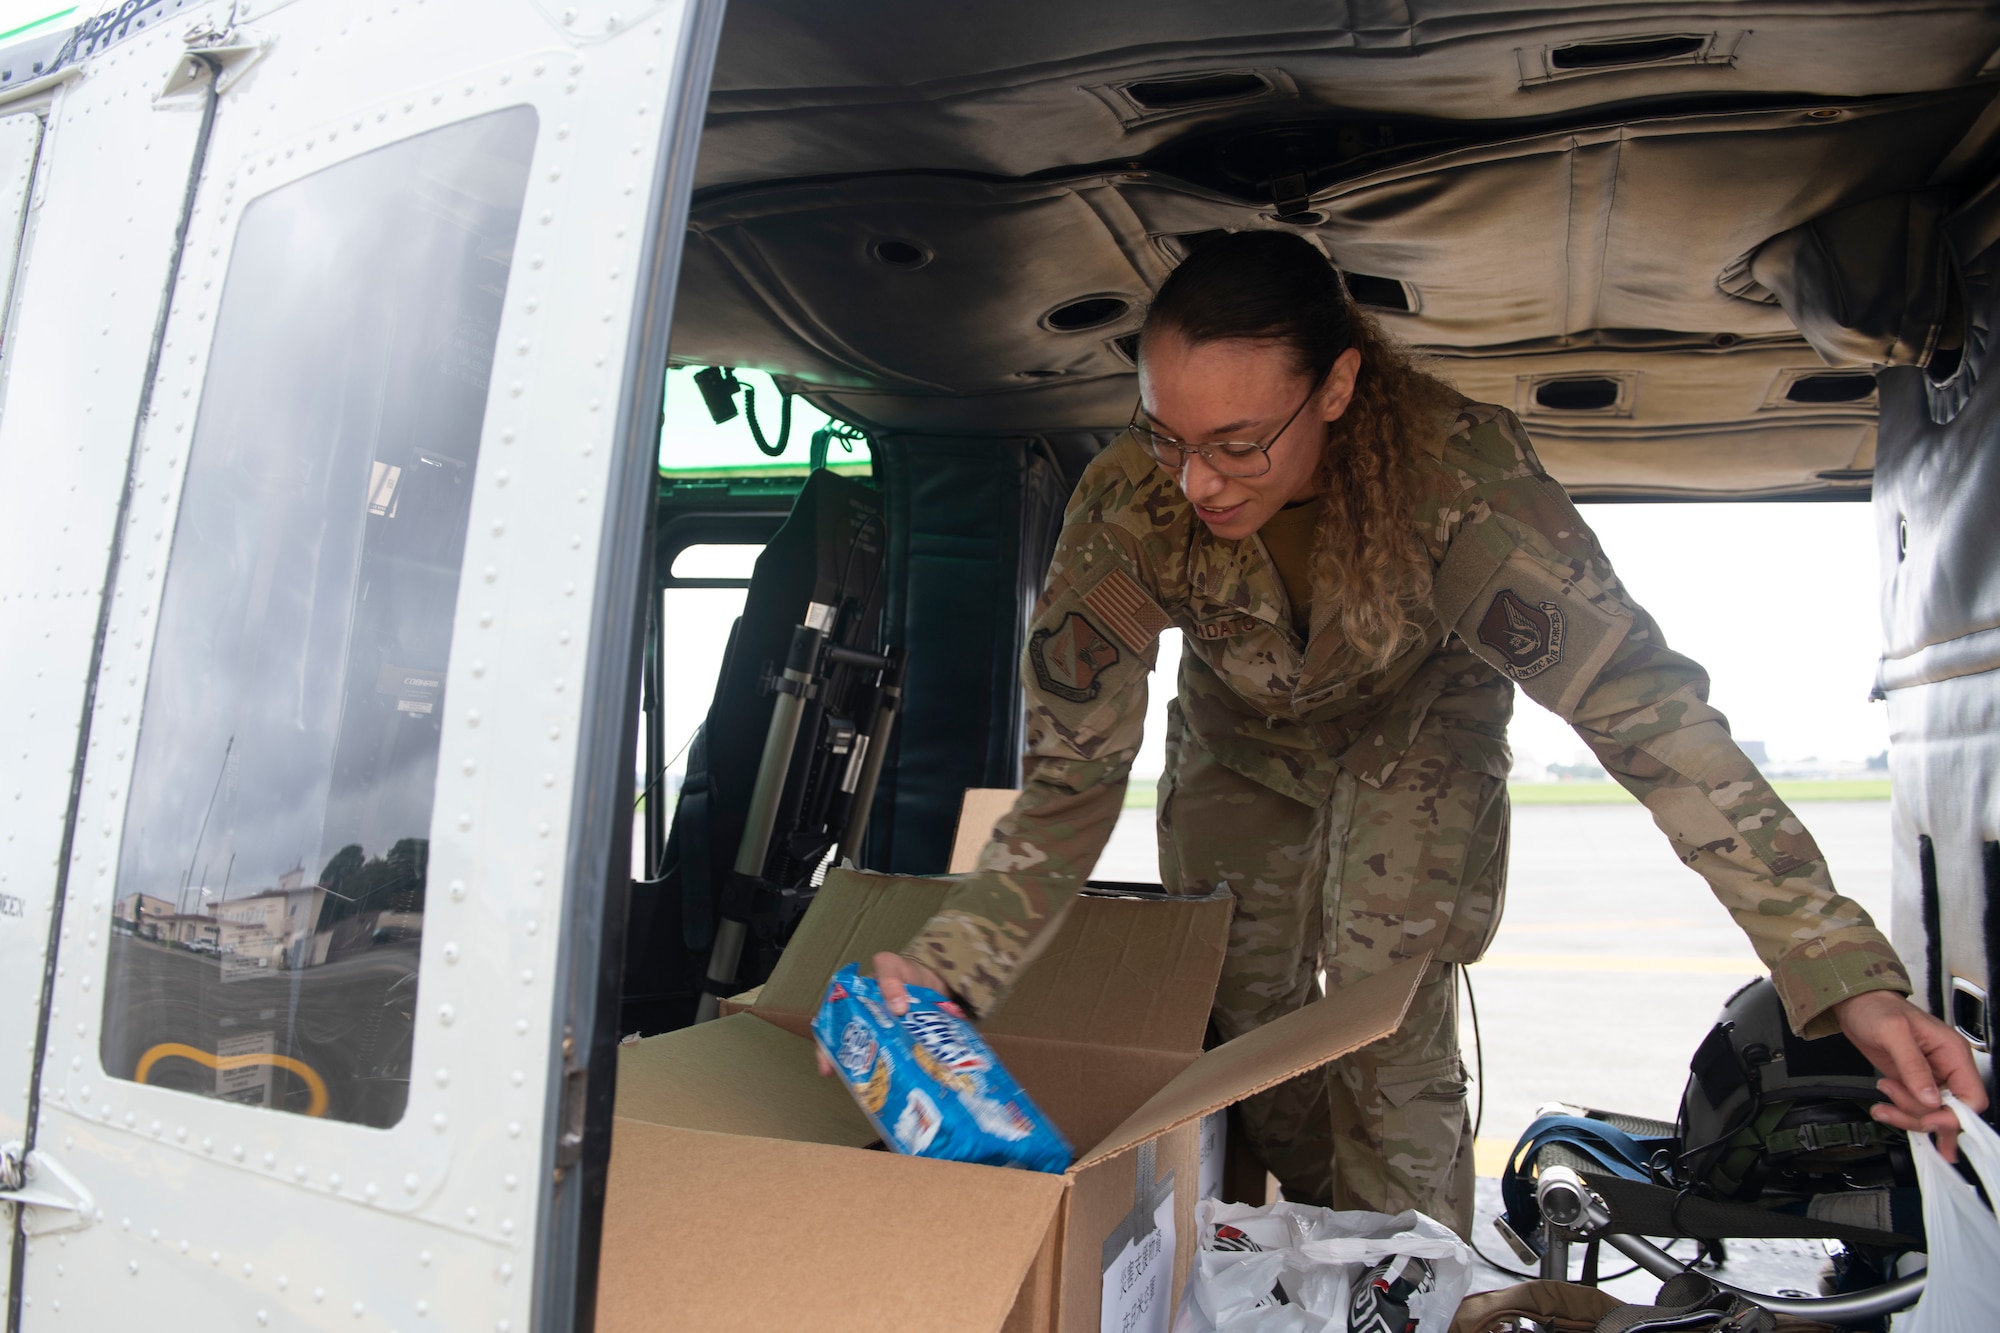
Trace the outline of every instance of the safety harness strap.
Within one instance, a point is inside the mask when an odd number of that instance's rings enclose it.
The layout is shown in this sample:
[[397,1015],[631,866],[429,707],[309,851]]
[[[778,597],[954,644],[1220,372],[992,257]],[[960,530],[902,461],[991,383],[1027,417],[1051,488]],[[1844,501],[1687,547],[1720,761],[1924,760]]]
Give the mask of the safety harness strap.
[[1867,1148],[1885,1144],[1892,1135],[1900,1136],[1902,1131],[1890,1131],[1870,1119],[1822,1124],[1805,1124],[1792,1128],[1777,1130],[1765,1135],[1764,1144],[1767,1157],[1777,1158],[1829,1148]]
[[1534,1194],[1535,1165],[1542,1149],[1555,1142],[1590,1159],[1610,1174],[1640,1183],[1654,1183],[1649,1161],[1656,1151],[1673,1146],[1671,1138],[1639,1139],[1606,1122],[1582,1116],[1552,1115],[1535,1119],[1518,1142],[1502,1179],[1502,1197],[1508,1224],[1521,1236],[1531,1240],[1540,1228],[1540,1212]]
[[1593,1333],[1665,1333],[1669,1330],[1700,1330],[1704,1333],[1774,1333],[1777,1323],[1771,1312],[1717,1286],[1702,1274],[1685,1272],[1665,1281],[1653,1305],[1625,1304],[1609,1312],[1598,1323]]

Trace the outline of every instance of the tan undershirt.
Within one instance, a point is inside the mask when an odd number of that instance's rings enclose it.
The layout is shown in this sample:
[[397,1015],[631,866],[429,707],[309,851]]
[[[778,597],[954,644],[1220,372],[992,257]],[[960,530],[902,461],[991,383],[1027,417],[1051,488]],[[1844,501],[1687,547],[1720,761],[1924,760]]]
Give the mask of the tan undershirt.
[[1321,513],[1320,501],[1315,498],[1288,504],[1265,522],[1259,533],[1286,592],[1291,609],[1294,628],[1301,638],[1307,637],[1311,620],[1310,563],[1314,535]]

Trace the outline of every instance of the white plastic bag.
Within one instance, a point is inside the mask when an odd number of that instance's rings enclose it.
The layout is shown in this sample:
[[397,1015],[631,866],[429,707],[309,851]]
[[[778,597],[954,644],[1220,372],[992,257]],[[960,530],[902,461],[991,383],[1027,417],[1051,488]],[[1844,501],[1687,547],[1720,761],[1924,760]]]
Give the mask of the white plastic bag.
[[[1990,1333],[2000,1322],[2000,1223],[1968,1182],[1942,1160],[1927,1134],[1912,1134],[1910,1140],[1921,1192],[1929,1261],[1927,1284],[1917,1306],[1893,1319],[1894,1333]],[[1990,1196],[2000,1197],[2000,1136],[1948,1092],[1944,1099],[1962,1124],[1959,1147]]]
[[[1428,1261],[1434,1273],[1428,1286],[1410,1297],[1409,1309],[1420,1333],[1445,1333],[1471,1282],[1471,1253],[1462,1241],[1439,1222],[1415,1211],[1392,1215],[1361,1211],[1342,1212],[1281,1202],[1262,1208],[1203,1199],[1196,1207],[1197,1247],[1173,1333],[1348,1333],[1351,1285],[1371,1266],[1398,1254]],[[1217,1225],[1236,1228],[1255,1249],[1218,1247]]]

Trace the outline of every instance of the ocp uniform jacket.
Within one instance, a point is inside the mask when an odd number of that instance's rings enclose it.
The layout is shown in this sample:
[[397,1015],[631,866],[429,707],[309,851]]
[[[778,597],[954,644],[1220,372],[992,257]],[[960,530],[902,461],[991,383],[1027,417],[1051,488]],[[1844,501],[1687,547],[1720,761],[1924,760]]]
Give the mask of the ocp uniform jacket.
[[[1794,1028],[1810,1037],[1836,1030],[1830,1006],[1862,990],[1911,990],[1899,958],[1859,905],[1837,894],[1814,839],[1732,740],[1699,665],[1670,650],[1650,616],[1628,597],[1576,507],[1543,469],[1515,415],[1497,406],[1467,403],[1440,430],[1439,446],[1421,460],[1415,524],[1433,563],[1433,591],[1416,636],[1385,669],[1369,670],[1332,628],[1333,606],[1316,604],[1308,636],[1297,634],[1284,587],[1260,540],[1213,537],[1169,474],[1128,435],[1095,459],[1072,496],[1024,657],[1030,729],[1021,795],[968,875],[905,952],[936,970],[977,1013],[991,1011],[1046,942],[1110,836],[1141,736],[1148,679],[1161,631],[1175,625],[1184,633],[1179,698],[1188,730],[1220,761],[1284,798],[1314,806],[1328,799],[1341,769],[1373,787],[1389,780],[1429,720],[1460,765],[1504,780],[1511,760],[1504,736],[1515,685],[1572,724],[1610,774],[1644,803],[1683,861],[1705,878],[1769,967]],[[1498,919],[1497,902],[1438,944],[1442,960],[1474,962]]]

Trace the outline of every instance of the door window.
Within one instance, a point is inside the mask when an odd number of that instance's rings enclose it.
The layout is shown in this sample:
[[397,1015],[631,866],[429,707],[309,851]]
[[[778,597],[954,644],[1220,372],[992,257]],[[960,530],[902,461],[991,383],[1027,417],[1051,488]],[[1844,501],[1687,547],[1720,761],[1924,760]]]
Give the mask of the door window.
[[348,161],[271,192],[247,206],[232,251],[168,566],[120,853],[100,1055],[109,1073],[209,1097],[385,1127],[398,1122],[406,1104],[446,671],[488,384],[538,119],[525,105],[448,126]]

